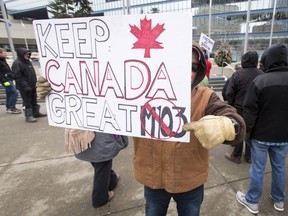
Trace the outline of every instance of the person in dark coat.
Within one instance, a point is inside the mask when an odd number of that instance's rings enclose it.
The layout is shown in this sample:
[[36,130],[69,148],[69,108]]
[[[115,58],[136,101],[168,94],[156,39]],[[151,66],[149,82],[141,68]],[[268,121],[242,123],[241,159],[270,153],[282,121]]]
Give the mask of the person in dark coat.
[[[227,87],[231,78],[230,76],[226,81],[224,85],[221,94],[222,92],[222,97],[224,101],[227,101],[226,94]],[[238,70],[242,69],[241,62],[239,64],[239,62],[235,64],[234,68],[234,72]]]
[[222,92],[222,97],[224,101],[227,101],[226,95],[227,87],[230,81],[231,77],[229,77],[226,81],[224,85],[221,94]]
[[21,110],[16,108],[18,93],[13,82],[12,76],[12,72],[6,60],[7,56],[7,53],[5,49],[1,48],[0,49],[0,82],[5,89],[6,97],[6,112],[9,113],[13,114],[17,114],[21,113]]
[[21,48],[17,50],[17,56],[18,58],[13,62],[12,66],[12,70],[14,78],[16,82],[16,87],[20,92],[21,96],[23,100],[23,104],[25,111],[26,122],[37,122],[36,118],[41,117],[45,117],[46,115],[39,112],[40,108],[40,106],[37,102],[36,85],[37,79],[35,70],[30,60],[31,55],[30,51],[24,48]]
[[[241,63],[242,69],[237,70],[231,77],[228,85],[226,91],[226,97],[228,104],[236,108],[239,115],[243,116],[243,104],[246,92],[252,81],[259,75],[263,74],[263,71],[257,68],[258,62],[258,55],[256,51],[247,51],[241,58]],[[226,153],[225,158],[235,163],[240,164],[243,151],[243,142],[239,142],[241,143],[236,144],[232,153]],[[251,156],[250,145],[247,139],[245,142],[245,153],[244,157],[247,163],[251,163]]]
[[283,44],[275,44],[267,49],[263,54],[261,58],[261,62],[264,68],[264,74],[255,78],[247,91],[243,105],[244,109],[244,118],[247,126],[246,131],[246,138],[251,140],[251,148],[252,164],[249,172],[250,178],[249,189],[245,192],[238,191],[236,195],[237,201],[248,209],[251,213],[255,214],[259,213],[259,203],[263,192],[265,168],[267,161],[267,156],[269,156],[272,172],[271,190],[269,194],[274,204],[274,209],[283,213],[286,194],[285,195],[287,181],[286,176],[286,172],[287,168],[286,163],[288,147],[288,129],[287,125],[288,115],[288,102],[287,98],[288,92],[288,48]]

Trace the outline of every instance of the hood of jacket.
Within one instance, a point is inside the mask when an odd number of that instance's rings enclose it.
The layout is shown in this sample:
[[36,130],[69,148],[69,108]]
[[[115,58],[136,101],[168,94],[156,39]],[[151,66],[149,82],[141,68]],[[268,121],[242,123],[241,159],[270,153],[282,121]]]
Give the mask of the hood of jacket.
[[258,59],[259,57],[256,51],[249,51],[245,53],[241,58],[241,64],[242,68],[256,68],[258,64]]
[[[198,44],[195,42],[193,42],[192,48],[192,52],[195,52],[200,54],[199,61],[199,65],[200,67],[196,75],[195,79],[192,83],[192,89],[197,85],[204,79],[206,72],[207,67],[206,64],[206,60],[204,55],[201,49],[200,48],[199,44]],[[192,63],[192,58],[191,60],[191,65]]]
[[264,72],[267,73],[271,71],[276,67],[283,67],[288,66],[288,61],[287,48],[285,45],[281,44],[276,44],[267,49],[263,54],[260,61],[263,64],[264,68]]
[[31,52],[30,51],[24,48],[20,48],[18,49],[17,50],[17,57],[22,60],[26,60],[24,58],[24,56],[27,52]]

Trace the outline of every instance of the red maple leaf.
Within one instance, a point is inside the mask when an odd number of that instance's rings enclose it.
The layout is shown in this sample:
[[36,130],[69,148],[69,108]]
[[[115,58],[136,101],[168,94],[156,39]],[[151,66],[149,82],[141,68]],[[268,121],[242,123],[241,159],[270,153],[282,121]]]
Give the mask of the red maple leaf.
[[157,24],[152,30],[151,23],[151,19],[147,21],[146,17],[142,20],[140,20],[140,30],[136,25],[132,26],[130,25],[131,30],[130,31],[138,40],[134,43],[132,49],[145,49],[144,58],[150,58],[150,49],[162,49],[164,48],[160,45],[163,43],[156,41],[156,40],[159,36],[165,29],[163,28],[164,24],[161,25]]

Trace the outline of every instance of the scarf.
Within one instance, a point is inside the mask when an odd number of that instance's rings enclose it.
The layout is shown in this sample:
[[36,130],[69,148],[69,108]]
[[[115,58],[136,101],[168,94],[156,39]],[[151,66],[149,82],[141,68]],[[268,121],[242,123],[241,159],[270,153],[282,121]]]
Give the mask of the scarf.
[[84,151],[89,148],[91,148],[91,143],[95,136],[95,133],[92,131],[76,129],[65,128],[65,144],[66,152],[69,153],[73,153],[77,154]]

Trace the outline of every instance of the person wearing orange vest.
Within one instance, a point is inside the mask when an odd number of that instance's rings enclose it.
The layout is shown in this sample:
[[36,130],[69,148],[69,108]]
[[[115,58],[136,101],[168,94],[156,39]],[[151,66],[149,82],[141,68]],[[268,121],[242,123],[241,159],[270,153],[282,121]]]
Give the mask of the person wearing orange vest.
[[206,63],[204,55],[198,45],[194,43],[192,50],[191,93],[191,112],[190,123],[183,125],[183,131],[190,131],[190,142],[188,143],[173,141],[164,141],[160,140],[134,137],[134,176],[138,182],[144,185],[145,209],[146,216],[166,216],[171,197],[173,198],[177,206],[178,215],[185,216],[198,216],[200,213],[200,208],[204,198],[204,185],[208,178],[209,150],[214,147],[223,143],[228,144],[239,143],[244,139],[246,126],[243,118],[237,113],[236,109],[222,101],[213,90],[207,87],[203,87],[199,85],[206,73]]

